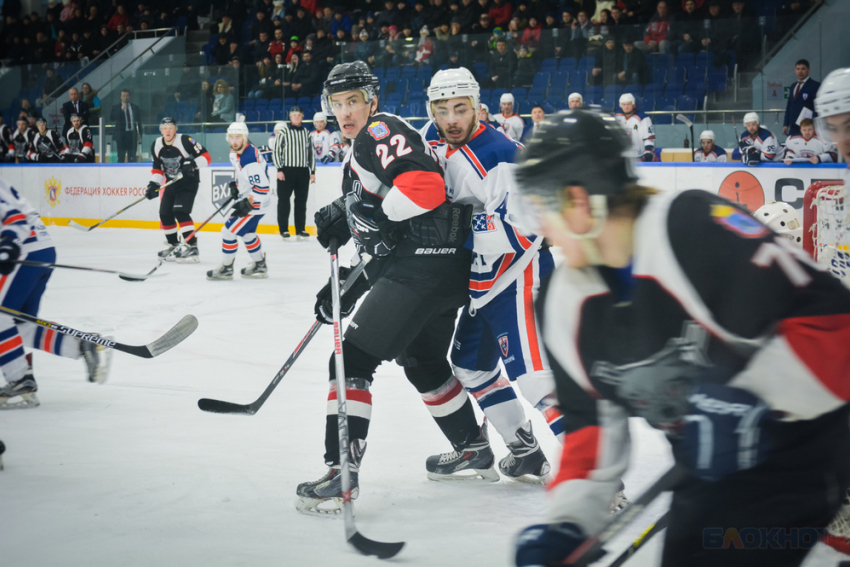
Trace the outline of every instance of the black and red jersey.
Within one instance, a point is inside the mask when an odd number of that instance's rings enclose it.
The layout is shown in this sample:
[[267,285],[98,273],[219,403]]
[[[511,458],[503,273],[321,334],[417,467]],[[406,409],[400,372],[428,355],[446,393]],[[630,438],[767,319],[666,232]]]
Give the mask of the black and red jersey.
[[6,155],[10,158],[14,156],[14,145],[12,141],[12,130],[9,126],[4,124],[5,125],[0,125],[0,148],[2,148],[0,155]]
[[11,138],[11,142],[9,146],[9,152],[13,152],[15,157],[22,161],[26,158],[26,154],[28,150],[29,144],[33,134],[33,131],[28,128],[22,132],[18,129],[12,130]]
[[58,161],[60,153],[65,149],[65,144],[61,137],[54,131],[48,129],[43,136],[39,131],[35,131],[30,141],[30,146],[27,155],[28,160],[34,162],[51,162]]
[[157,138],[152,144],[151,148],[152,164],[152,181],[162,184],[173,179],[180,173],[181,165],[185,162],[193,162],[198,167],[207,167],[211,162],[210,154],[201,144],[189,136],[177,133],[171,144],[166,144],[162,137]]
[[65,136],[66,153],[75,156],[83,155],[87,162],[94,162],[94,155],[93,136],[88,126],[82,124],[78,130],[72,126],[66,131]]
[[732,386],[756,394],[778,418],[762,429],[778,452],[806,453],[820,419],[829,420],[850,398],[850,291],[790,241],[773,233],[744,210],[708,192],[695,190],[653,196],[636,219],[631,269],[559,267],[537,301],[547,354],[556,378],[559,403],[564,416],[566,434],[560,471],[551,486],[555,502],[549,519],[579,523],[588,534],[597,531],[608,516],[608,506],[629,461],[629,416],[640,416],[664,432],[682,415],[676,411],[692,386],[707,383]]

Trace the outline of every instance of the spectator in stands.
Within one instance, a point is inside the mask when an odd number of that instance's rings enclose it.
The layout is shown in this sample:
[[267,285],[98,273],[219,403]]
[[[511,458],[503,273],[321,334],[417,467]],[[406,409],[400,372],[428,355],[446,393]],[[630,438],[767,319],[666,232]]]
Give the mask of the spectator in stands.
[[578,58],[583,57],[586,51],[590,37],[595,34],[595,28],[589,19],[586,11],[579,11],[576,18],[571,25],[571,32],[572,56]]
[[234,29],[233,23],[231,18],[229,14],[224,14],[221,18],[221,20],[217,28],[217,32],[219,36],[223,35],[227,35],[231,33],[239,33],[239,29]]
[[517,18],[520,29],[524,31],[530,24],[531,18],[535,18],[539,22],[541,21],[530,11],[526,2],[520,1],[517,5],[514,11],[512,18]]
[[[284,68],[282,84],[286,96],[290,96],[289,92],[291,89],[292,78],[298,70],[301,64],[301,57],[299,53],[294,53],[289,64],[288,68],[287,68],[284,60],[282,64]],[[277,64],[281,66],[281,63]]]
[[732,6],[733,12],[731,18],[727,20],[729,37],[727,48],[735,51],[743,67],[748,68],[759,57],[761,44],[761,36],[757,27],[755,18],[753,13],[747,9],[744,0],[733,0]]
[[43,107],[52,102],[53,98],[48,98],[50,94],[54,93],[58,88],[62,86],[63,82],[62,78],[58,75],[52,67],[48,67],[46,70],[46,77],[39,106]]
[[809,62],[805,59],[800,59],[795,66],[795,72],[797,80],[789,89],[788,98],[783,125],[783,134],[793,136],[800,134],[800,122],[804,119],[814,117],[814,103],[820,84],[809,77],[810,69]]
[[313,43],[313,55],[317,62],[321,61],[325,64],[330,64],[333,60],[333,44],[331,38],[324,34],[323,30],[318,30],[316,33],[316,38]]
[[235,117],[235,108],[234,97],[229,91],[229,86],[225,80],[221,79],[216,81],[213,89],[214,95],[210,117],[210,122],[220,122],[229,123],[234,121]]
[[257,65],[261,62],[266,55],[270,55],[269,50],[271,43],[269,34],[264,31],[259,34],[258,40],[254,43],[253,50],[254,58]]
[[610,26],[611,22],[611,11],[607,8],[600,11],[597,21],[591,20],[596,29],[596,34],[602,36],[605,41],[609,36],[614,37]]
[[609,37],[605,42],[603,49],[597,51],[594,66],[592,70],[592,83],[598,85],[605,87],[612,85],[618,84],[618,74],[622,68],[621,56],[622,52],[617,48],[615,38]]
[[228,60],[230,55],[229,38],[226,34],[220,34],[217,39],[217,43],[211,51],[211,55],[215,60],[218,65],[224,65]]
[[38,116],[39,114],[36,108],[35,109],[27,98],[23,98],[20,103],[19,116],[22,115],[26,116],[33,115]]
[[116,9],[116,11],[108,21],[107,25],[110,29],[117,30],[118,24],[129,25],[129,19],[125,12],[124,6],[119,4]]
[[292,55],[297,53],[300,57],[303,51],[303,47],[300,45],[298,36],[292,36],[290,39],[290,44],[285,57],[286,62],[289,63],[292,57]]
[[671,22],[671,18],[668,11],[668,4],[663,0],[657,3],[656,13],[650,20],[644,36],[643,41],[636,42],[636,46],[644,52],[649,53],[657,52],[662,53],[668,53],[669,47],[669,43],[667,37]]
[[303,60],[297,72],[293,75],[292,80],[291,89],[296,96],[308,96],[312,97],[318,94],[321,80],[316,63],[312,59],[312,55],[309,51],[302,54]]
[[[414,6],[414,10],[411,16],[410,23],[413,29],[420,29],[424,26],[427,26],[430,19],[428,14],[424,11],[425,5],[425,0],[416,0]],[[450,18],[456,17],[454,14]]]
[[699,51],[701,47],[700,38],[700,33],[703,25],[704,17],[696,12],[696,0],[684,0],[685,7],[684,12],[677,17],[676,20],[672,21],[668,33],[668,40],[671,42],[672,52],[676,54],[683,53],[693,53]]
[[317,11],[317,16],[313,23],[313,29],[317,31],[322,28],[326,34],[332,34],[334,15],[334,10],[327,5],[321,12],[321,16]]
[[100,116],[101,102],[97,95],[98,91],[93,89],[90,84],[86,82],[81,85],[80,99],[89,105],[89,120],[93,123],[97,123]]
[[371,68],[375,66],[375,62],[376,46],[373,42],[369,41],[369,33],[365,29],[360,32],[359,36],[360,40],[356,47],[354,56],[356,60],[359,60],[367,62]]
[[[437,41],[441,44],[448,41],[451,36],[450,25],[444,21],[434,32]],[[452,19],[457,21],[457,18]]]
[[284,38],[284,33],[282,29],[279,28],[274,31],[274,39],[271,41],[267,50],[270,54],[273,57],[279,53],[285,56],[287,48]]
[[583,97],[579,92],[574,92],[569,95],[568,100],[568,105],[570,109],[582,108],[583,104]]
[[113,106],[110,113],[110,120],[115,127],[112,137],[117,147],[117,163],[131,163],[137,161],[137,144],[141,129],[141,113],[139,107],[131,102],[131,92],[127,89],[122,89],[120,96],[120,103]]
[[419,30],[420,37],[415,57],[415,62],[421,65],[426,65],[430,64],[431,59],[435,51],[434,43],[429,37],[429,31],[426,25]]
[[507,42],[504,38],[497,41],[496,50],[491,57],[488,66],[488,70],[491,88],[510,88],[512,79],[516,68],[516,55],[508,50]]
[[504,0],[493,0],[488,12],[489,19],[495,27],[502,27],[507,25],[511,19],[513,14],[513,9],[512,5]]
[[52,59],[53,51],[54,46],[42,32],[37,32],[36,36],[36,40],[33,47],[32,62],[39,64],[45,63]]
[[527,46],[530,51],[536,51],[538,48],[541,41],[541,36],[543,27],[534,16],[530,16],[528,27],[524,31],[520,43],[523,45]]
[[[453,16],[449,11],[443,0],[433,0],[427,11],[426,22],[430,28],[438,27],[443,21],[450,21]],[[400,13],[401,23],[396,25],[402,25],[410,19],[408,14]]]
[[252,23],[251,28],[251,39],[248,44],[253,47],[255,46],[257,42],[261,41],[261,34],[266,33],[266,42],[272,33],[273,27],[264,10],[258,10],[256,13],[255,19]]
[[517,61],[513,84],[514,87],[523,87],[527,88],[531,86],[533,82],[534,76],[538,69],[537,63],[526,45],[521,45],[516,53]]
[[296,10],[296,14],[290,25],[290,30],[293,35],[302,38],[306,38],[306,36],[313,32],[312,22],[310,16],[302,6],[298,6]]
[[353,24],[350,17],[346,15],[343,11],[338,10],[334,13],[331,32],[335,36],[338,29],[344,29],[347,33],[351,33]]
[[234,58],[238,58],[241,61],[245,56],[245,47],[241,43],[239,39],[235,35],[230,38],[229,43],[229,47],[227,57],[224,62],[231,62]]
[[81,100],[79,90],[72,86],[68,92],[70,100],[62,105],[62,111],[65,122],[62,132],[66,132],[71,126],[70,115],[77,114],[81,117],[83,124],[89,124],[89,104]]
[[541,105],[534,105],[531,110],[531,116],[532,124],[530,128],[524,128],[520,141],[524,143],[536,133],[540,124],[545,117],[545,111]]
[[249,91],[247,97],[250,98],[274,98],[267,95],[267,91],[274,83],[275,70],[275,65],[270,54],[266,52],[262,59],[257,64],[257,71],[259,79],[258,84],[252,87]]
[[635,48],[634,41],[627,35],[623,40],[622,70],[617,74],[617,78],[621,85],[636,84],[645,85],[649,75],[649,69],[646,60],[645,54],[640,50]]

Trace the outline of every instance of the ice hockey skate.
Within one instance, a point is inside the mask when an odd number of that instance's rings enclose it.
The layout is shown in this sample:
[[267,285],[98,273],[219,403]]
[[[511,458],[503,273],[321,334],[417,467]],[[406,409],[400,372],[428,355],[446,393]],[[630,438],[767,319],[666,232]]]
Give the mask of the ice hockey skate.
[[212,270],[207,271],[206,276],[207,280],[232,280],[234,272],[233,266],[232,264],[228,265],[221,264],[220,266]]
[[296,237],[297,241],[308,241],[310,236],[308,232],[303,231],[298,233]]
[[487,434],[487,426],[486,421],[481,427],[479,435],[455,451],[427,457],[426,463],[427,477],[432,480],[443,481],[469,480],[495,482],[499,481],[499,475],[494,466],[495,458],[490,446]]
[[171,262],[175,261],[175,255],[176,251],[179,247],[179,245],[169,245],[167,248],[157,253],[158,258],[166,261]]
[[174,254],[175,261],[178,263],[199,263],[199,250],[197,246],[185,245],[176,250]]
[[535,484],[545,484],[548,479],[551,467],[532,431],[532,426],[530,421],[516,431],[517,440],[507,444],[510,453],[499,462],[499,469],[502,474],[517,481]]
[[244,278],[263,279],[268,277],[268,269],[265,260],[265,255],[263,259],[257,262],[253,262],[246,267],[241,269],[241,276]]
[[[84,359],[86,365],[88,381],[95,383],[102,384],[108,379],[111,364],[112,350],[100,345],[86,341],[80,341],[80,353]],[[111,339],[111,337],[105,337],[104,338]]]
[[0,410],[17,409],[22,409],[40,406],[40,403],[36,395],[37,386],[32,374],[28,374],[16,381],[6,383],[0,390]]
[[[296,491],[298,497],[296,508],[302,513],[314,515],[334,515],[342,512],[344,499],[343,500],[341,469],[340,465],[332,465],[328,470],[326,474],[316,481],[302,483],[298,485]],[[351,500],[356,499],[359,495],[359,466],[366,447],[366,441],[356,439],[351,442],[351,458],[349,465]]]

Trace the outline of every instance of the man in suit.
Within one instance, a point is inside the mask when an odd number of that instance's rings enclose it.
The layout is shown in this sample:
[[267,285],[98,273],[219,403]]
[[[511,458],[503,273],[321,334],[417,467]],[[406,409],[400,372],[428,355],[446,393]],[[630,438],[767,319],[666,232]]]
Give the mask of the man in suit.
[[82,119],[82,124],[89,125],[89,104],[81,100],[79,90],[72,87],[68,92],[70,100],[62,105],[62,111],[65,122],[63,128],[63,132],[67,132],[71,125],[71,120],[70,118],[72,114],[78,114]]
[[809,77],[810,68],[808,60],[802,59],[795,64],[795,71],[798,81],[790,87],[784,120],[783,133],[788,136],[800,135],[800,114],[807,108],[812,114],[802,118],[814,118],[814,103],[820,84]]
[[138,106],[130,102],[131,92],[127,89],[123,89],[120,94],[121,103],[114,105],[111,111],[110,119],[115,126],[113,133],[113,139],[117,146],[117,162],[136,162],[138,157],[136,148],[140,126],[140,112]]
[[525,128],[520,140],[525,145],[531,137],[535,134],[540,124],[545,117],[545,111],[541,105],[535,105],[531,110],[531,114],[532,124],[530,128]]

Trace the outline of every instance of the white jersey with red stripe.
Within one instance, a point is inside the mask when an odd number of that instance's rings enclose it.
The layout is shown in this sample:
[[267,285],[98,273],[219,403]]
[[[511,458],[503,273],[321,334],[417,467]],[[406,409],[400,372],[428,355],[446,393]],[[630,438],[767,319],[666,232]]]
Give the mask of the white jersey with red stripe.
[[330,156],[330,162],[337,161],[338,156],[342,148],[342,142],[339,133],[326,128],[322,131],[314,130],[310,132],[310,135],[315,152],[316,160],[321,162],[323,158]]
[[652,122],[650,118],[638,113],[633,114],[627,117],[620,112],[615,115],[617,120],[624,128],[631,139],[634,151],[634,157],[641,158],[647,151],[654,152],[655,146],[655,136]]
[[423,128],[427,141],[436,152],[445,174],[448,198],[451,202],[473,205],[473,263],[470,276],[470,293],[473,307],[478,308],[521,275],[526,266],[534,260],[543,238],[524,234],[509,222],[508,195],[516,190],[513,173],[515,153],[524,146],[507,137],[504,133],[484,125],[480,125],[469,142],[459,148],[451,149],[444,139],[435,139],[438,135],[436,129]]
[[252,144],[248,143],[240,155],[232,149],[228,157],[235,170],[240,198],[244,198],[250,195],[253,199],[253,210],[251,214],[265,214],[271,202],[270,193],[270,183],[267,171],[267,163],[258,149]]
[[515,113],[509,116],[500,113],[494,116],[495,120],[507,136],[513,140],[519,141],[524,131],[524,121],[519,115]]
[[705,152],[701,147],[695,150],[694,151],[694,162],[727,162],[728,158],[726,150],[715,145],[710,152]]
[[[825,422],[819,418],[843,408],[850,399],[848,372],[850,361],[850,291],[802,251],[733,204],[704,190],[653,195],[635,220],[632,265],[626,268],[592,267],[574,270],[563,264],[545,284],[535,305],[541,322],[546,350],[556,379],[559,403],[567,425],[560,470],[550,485],[550,522],[576,522],[587,534],[596,533],[610,516],[609,505],[630,462],[629,416],[643,417],[650,425],[673,436],[685,417],[690,388],[705,384],[741,389],[758,397],[774,417],[761,425],[761,434],[772,441],[772,458],[806,463],[830,460],[824,455],[805,453],[817,446],[811,442]],[[846,427],[846,418],[836,425]]]
[[788,138],[785,143],[786,152],[784,159],[807,161],[813,157],[818,158],[818,163],[832,163],[837,161],[837,153],[834,145],[820,138],[816,135],[807,140],[801,135],[796,135]]
[[779,145],[776,137],[772,132],[760,126],[756,134],[752,136],[747,130],[742,134],[739,146],[743,145],[755,147],[760,153],[760,159],[763,163],[782,159],[784,153]]
[[22,255],[52,247],[53,243],[42,220],[33,206],[25,199],[6,181],[0,178],[0,216],[3,226],[0,236],[12,236],[21,247]]

